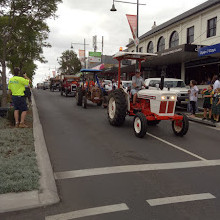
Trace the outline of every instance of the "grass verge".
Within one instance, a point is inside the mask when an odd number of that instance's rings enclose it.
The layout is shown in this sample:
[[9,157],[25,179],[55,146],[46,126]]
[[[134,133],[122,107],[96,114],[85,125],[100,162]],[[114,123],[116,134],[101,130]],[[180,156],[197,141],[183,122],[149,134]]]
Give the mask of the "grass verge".
[[0,117],[0,194],[12,192],[19,192],[35,190],[39,189],[39,179],[40,175],[37,164],[36,155],[35,153],[32,121],[32,113],[33,112],[29,111],[27,117],[27,123],[30,127],[23,129],[19,128],[15,128],[5,119]]

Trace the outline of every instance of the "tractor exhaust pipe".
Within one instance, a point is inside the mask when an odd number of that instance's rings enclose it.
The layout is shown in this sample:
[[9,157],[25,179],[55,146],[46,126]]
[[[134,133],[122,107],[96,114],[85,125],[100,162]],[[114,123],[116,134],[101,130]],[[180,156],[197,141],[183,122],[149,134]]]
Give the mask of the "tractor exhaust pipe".
[[159,88],[160,88],[162,91],[164,87],[164,83],[165,73],[166,72],[162,71],[161,76],[161,80]]

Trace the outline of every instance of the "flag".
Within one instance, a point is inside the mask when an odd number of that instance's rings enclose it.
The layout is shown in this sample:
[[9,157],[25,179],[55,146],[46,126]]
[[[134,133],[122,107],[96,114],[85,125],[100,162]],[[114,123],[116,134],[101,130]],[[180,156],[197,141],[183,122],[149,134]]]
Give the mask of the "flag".
[[139,39],[137,37],[137,16],[135,15],[130,15],[126,14],[128,21],[133,37],[134,42],[136,46],[139,44]]
[[82,57],[84,58],[85,56],[85,50],[79,50],[79,58],[83,58]]

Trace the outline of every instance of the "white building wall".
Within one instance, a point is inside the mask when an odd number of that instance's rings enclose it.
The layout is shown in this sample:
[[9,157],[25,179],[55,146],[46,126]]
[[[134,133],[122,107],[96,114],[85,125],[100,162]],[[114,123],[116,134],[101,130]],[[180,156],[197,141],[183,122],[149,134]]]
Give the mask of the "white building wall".
[[[187,42],[187,28],[194,26],[194,42],[191,44],[204,45],[210,45],[220,43],[220,5],[219,5],[197,14],[189,17],[178,23],[168,27],[152,35],[140,42],[140,43],[139,47],[143,47],[143,52],[147,52],[147,47],[149,42],[152,41],[154,46],[154,53],[158,52],[157,51],[157,44],[160,37],[163,36],[165,39],[165,49],[169,49],[169,43],[170,37],[173,32],[173,31],[177,31],[179,34],[179,45],[188,43]],[[212,18],[216,17],[217,15],[217,29],[216,36],[211,37],[207,39],[207,21]],[[136,51],[135,45],[128,48],[128,52],[134,51],[132,50]]]

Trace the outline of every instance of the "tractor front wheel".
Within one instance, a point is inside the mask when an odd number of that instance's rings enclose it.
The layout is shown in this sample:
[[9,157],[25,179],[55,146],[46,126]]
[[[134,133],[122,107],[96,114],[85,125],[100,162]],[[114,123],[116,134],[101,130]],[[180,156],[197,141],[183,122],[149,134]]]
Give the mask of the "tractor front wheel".
[[97,106],[101,106],[102,104],[102,100],[98,102],[97,105]]
[[138,112],[134,118],[133,124],[134,128],[134,132],[137,137],[142,138],[146,135],[147,129],[147,121],[146,116],[142,113]]
[[78,106],[82,106],[83,97],[83,93],[81,88],[79,88],[76,93],[76,101]]
[[83,96],[83,104],[82,102],[83,108],[85,108],[86,110],[87,106],[87,100],[86,96]]
[[120,126],[124,123],[127,111],[127,102],[125,92],[121,89],[116,89],[109,94],[108,100],[108,104],[107,111],[109,123],[114,126]]
[[181,136],[183,136],[188,132],[189,126],[189,122],[187,116],[183,114],[179,113],[177,114],[183,116],[183,119],[181,120],[176,120],[172,121],[172,128],[175,135],[183,137]]

